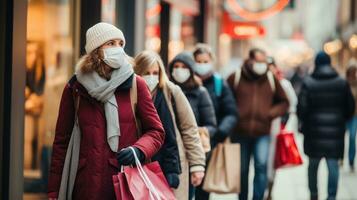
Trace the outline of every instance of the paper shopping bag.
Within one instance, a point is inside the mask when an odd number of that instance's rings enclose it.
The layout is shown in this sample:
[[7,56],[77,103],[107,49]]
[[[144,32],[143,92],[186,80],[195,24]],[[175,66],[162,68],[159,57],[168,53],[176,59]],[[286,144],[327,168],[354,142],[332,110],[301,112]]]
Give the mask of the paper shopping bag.
[[121,172],[116,175],[113,176],[113,181],[116,198],[116,200],[134,200],[134,199],[130,192],[127,181],[126,182],[125,174],[122,172]]
[[[146,200],[159,200],[157,199],[166,200],[174,200],[176,199],[173,192],[168,183],[157,161],[150,163],[142,166],[142,172],[139,167],[135,168],[128,168],[124,169],[125,177],[129,186],[130,193],[132,194],[134,199]],[[150,182],[146,181],[146,177]]]
[[218,146],[213,150],[211,159],[209,163],[204,182],[203,189],[208,192],[221,193],[240,193],[240,144],[233,144],[228,141],[227,142],[216,145]]

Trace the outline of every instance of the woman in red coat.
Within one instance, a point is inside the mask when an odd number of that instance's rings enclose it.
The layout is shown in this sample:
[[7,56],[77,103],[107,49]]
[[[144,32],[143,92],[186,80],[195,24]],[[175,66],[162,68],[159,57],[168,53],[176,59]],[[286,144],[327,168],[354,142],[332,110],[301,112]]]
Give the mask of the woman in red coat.
[[[59,195],[63,170],[66,156],[67,149],[75,122],[75,116],[77,116],[80,135],[80,143],[78,165],[72,193],[72,199],[115,199],[115,195],[112,180],[112,175],[117,174],[121,165],[131,165],[135,163],[133,153],[126,147],[133,146],[141,161],[151,158],[160,148],[164,140],[164,133],[162,125],[151,99],[150,93],[143,79],[134,76],[132,67],[124,51],[125,39],[122,32],[114,26],[106,23],[99,23],[87,30],[86,39],[86,55],[77,63],[76,74],[69,82],[65,88],[62,96],[56,130],[50,172],[48,191],[49,199],[57,199]],[[134,81],[136,81],[137,91],[137,103],[135,107],[136,113],[133,113],[130,91]],[[141,120],[141,137],[138,136],[135,116]],[[77,112],[75,112],[78,98],[79,102]]]

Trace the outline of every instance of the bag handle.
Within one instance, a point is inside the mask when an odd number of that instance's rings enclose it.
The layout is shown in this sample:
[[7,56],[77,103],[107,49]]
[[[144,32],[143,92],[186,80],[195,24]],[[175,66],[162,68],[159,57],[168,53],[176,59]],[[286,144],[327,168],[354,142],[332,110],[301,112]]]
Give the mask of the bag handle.
[[240,67],[238,68],[237,69],[235,73],[234,80],[234,87],[235,89],[238,85],[241,77],[241,68]]
[[273,92],[277,91],[276,90],[275,82],[273,73],[270,71],[268,71],[267,74],[268,80],[270,85]]
[[155,197],[157,200],[161,200],[160,196],[157,190],[149,178],[144,170],[136,153],[133,147],[129,147],[133,153],[135,160],[136,165],[140,175],[145,184],[149,190],[150,196],[151,199],[155,200]]
[[138,98],[137,83],[137,79],[135,74],[134,73],[132,80],[132,86],[130,90],[130,95],[132,111],[133,113],[136,126],[137,132],[137,138],[140,138],[142,135],[141,122],[137,115],[137,108]]

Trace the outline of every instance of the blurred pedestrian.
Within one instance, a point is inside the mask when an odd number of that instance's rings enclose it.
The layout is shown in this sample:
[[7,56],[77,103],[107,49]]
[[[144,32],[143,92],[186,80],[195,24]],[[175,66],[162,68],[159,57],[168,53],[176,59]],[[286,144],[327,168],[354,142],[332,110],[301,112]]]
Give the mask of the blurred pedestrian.
[[344,135],[346,128],[346,122],[352,117],[355,110],[355,103],[348,83],[338,75],[336,71],[332,68],[330,56],[324,52],[319,52],[315,59],[315,68],[311,76],[307,77],[304,81],[299,95],[298,108],[297,113],[302,126],[302,132],[304,135],[304,151],[309,156],[308,179],[311,196],[311,200],[318,200],[317,175],[318,167],[321,159],[325,157],[329,173],[328,178],[328,200],[332,200],[336,199],[339,174],[339,170],[338,159],[343,159],[344,147]]
[[272,191],[276,172],[274,168],[274,164],[276,145],[276,138],[279,133],[283,127],[288,131],[295,133],[298,131],[297,124],[296,107],[297,109],[297,97],[294,89],[292,85],[289,80],[285,79],[283,72],[278,67],[275,62],[273,58],[268,58],[268,68],[275,76],[279,81],[289,101],[289,107],[288,111],[284,116],[276,118],[272,121],[271,128],[271,134],[270,155],[268,162],[269,162],[268,169],[268,180],[269,178],[268,189],[267,200],[272,199],[271,194],[272,196]]
[[177,189],[179,185],[179,174],[181,173],[179,153],[176,137],[174,122],[172,116],[170,109],[166,100],[162,89],[165,87],[167,79],[166,75],[162,73],[160,69],[164,69],[164,67],[161,58],[154,52],[148,51],[144,51],[135,57],[135,61],[134,70],[136,74],[140,75],[144,79],[150,90],[154,105],[157,111],[164,128],[165,132],[165,140],[163,145],[159,152],[154,156],[152,160],[158,161],[170,186],[171,187]]
[[[191,53],[184,52],[179,54],[173,59],[169,65],[169,72],[171,76],[172,81],[181,87],[189,102],[194,113],[200,132],[208,132],[208,137],[213,136],[216,132],[216,118],[213,105],[207,89],[203,87],[200,79],[194,75],[194,69],[196,64]],[[195,195],[195,187],[201,184],[192,184],[190,188],[190,194],[189,199],[192,199]]]
[[[200,77],[203,82],[203,86],[207,89],[211,98],[214,108],[217,121],[217,130],[215,134],[211,134],[211,148],[214,148],[216,144],[225,140],[229,136],[230,136],[233,130],[236,125],[238,116],[237,111],[236,104],[232,93],[228,85],[224,79],[217,73],[215,73],[215,66],[214,68],[215,57],[211,48],[206,44],[198,44],[195,49],[193,53],[196,64],[193,70],[194,70],[195,74]],[[196,199],[203,200],[209,200],[209,193],[203,190],[201,186],[196,188]]]
[[267,170],[269,154],[270,138],[270,133],[271,123],[274,118],[284,115],[288,110],[289,104],[285,92],[276,77],[268,70],[266,53],[260,49],[252,49],[249,53],[249,57],[239,69],[228,78],[228,83],[232,89],[236,100],[236,104],[239,110],[239,120],[234,133],[231,138],[233,143],[240,143],[241,147],[241,192],[239,195],[239,200],[246,200],[248,197],[248,187],[249,165],[251,156],[253,155],[255,172],[253,195],[253,200],[260,200],[264,198],[264,194],[268,183]]
[[[86,37],[86,54],[78,62],[76,68],[76,74],[65,87],[61,101],[54,140],[48,190],[49,199],[57,199],[60,194],[61,199],[116,199],[115,195],[112,178],[120,170],[120,166],[135,164],[134,154],[128,147],[133,147],[140,160],[150,159],[160,149],[165,137],[163,128],[151,99],[150,93],[143,79],[134,75],[133,69],[124,50],[125,40],[123,32],[111,24],[99,23],[87,30]],[[132,109],[130,95],[131,87],[136,80],[137,90],[136,114]],[[67,158],[66,154],[72,155],[68,171],[65,167]],[[71,148],[68,148],[71,136],[78,138]],[[141,130],[136,130],[136,118],[141,121]],[[73,194],[62,194],[62,190],[67,191]],[[67,183],[67,179],[76,181]],[[141,137],[137,138],[140,131]]]
[[[189,179],[191,180],[191,184],[196,185],[200,184],[204,176],[205,166],[205,155],[199,138],[198,129],[194,114],[188,101],[185,95],[182,91],[180,87],[168,80],[162,60],[156,53],[146,51],[139,54],[135,59],[136,64],[135,69],[136,73],[144,77],[153,95],[153,99],[157,108],[162,107],[166,104],[170,112],[173,123],[175,129],[175,133],[179,151],[179,156],[181,168],[181,173],[179,177],[180,184],[177,190],[175,190],[175,194],[178,199],[189,199]],[[158,113],[164,114],[162,110]]]
[[[353,118],[348,122],[349,140],[349,148],[348,152],[349,158],[349,163],[351,171],[352,172],[356,171],[355,170],[354,162],[355,158],[356,150],[356,142],[357,122],[357,105],[355,110]],[[351,63],[347,70],[346,75],[347,80],[351,88],[353,96],[354,96],[355,104],[356,106],[357,102],[357,62],[352,62],[354,63]]]

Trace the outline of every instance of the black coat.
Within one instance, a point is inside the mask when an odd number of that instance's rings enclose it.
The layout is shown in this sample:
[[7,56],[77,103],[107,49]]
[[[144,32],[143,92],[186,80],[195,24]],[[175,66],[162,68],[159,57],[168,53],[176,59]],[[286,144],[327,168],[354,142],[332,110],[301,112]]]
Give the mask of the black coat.
[[180,160],[179,156],[179,152],[177,144],[175,130],[173,120],[170,113],[168,106],[163,93],[161,89],[158,89],[154,99],[154,105],[164,128],[165,134],[165,139],[164,143],[162,147],[159,151],[152,159],[158,161],[165,175],[171,173],[180,174],[181,172]]
[[215,110],[217,122],[217,132],[213,140],[214,145],[218,143],[223,141],[227,136],[231,135],[234,128],[235,128],[238,121],[238,111],[236,105],[236,103],[231,90],[226,82],[223,79],[221,85],[221,91],[218,95],[215,87],[215,83],[214,76],[212,76],[203,82],[204,85],[207,89],[211,98]]
[[308,156],[318,158],[322,157],[333,158],[342,158],[344,151],[344,136],[346,123],[348,119],[352,117],[354,109],[354,103],[350,88],[347,82],[339,76],[331,66],[326,65],[317,67],[311,76],[307,77],[304,81],[299,96],[299,100],[297,113],[301,124],[302,132],[304,135],[304,151]]
[[189,89],[183,89],[183,91],[187,98],[190,104],[195,116],[197,123],[198,127],[206,127],[208,130],[212,139],[213,135],[214,136],[217,130],[216,126],[217,126],[216,118],[214,108],[208,92],[207,91],[203,86],[200,86],[195,88]]

